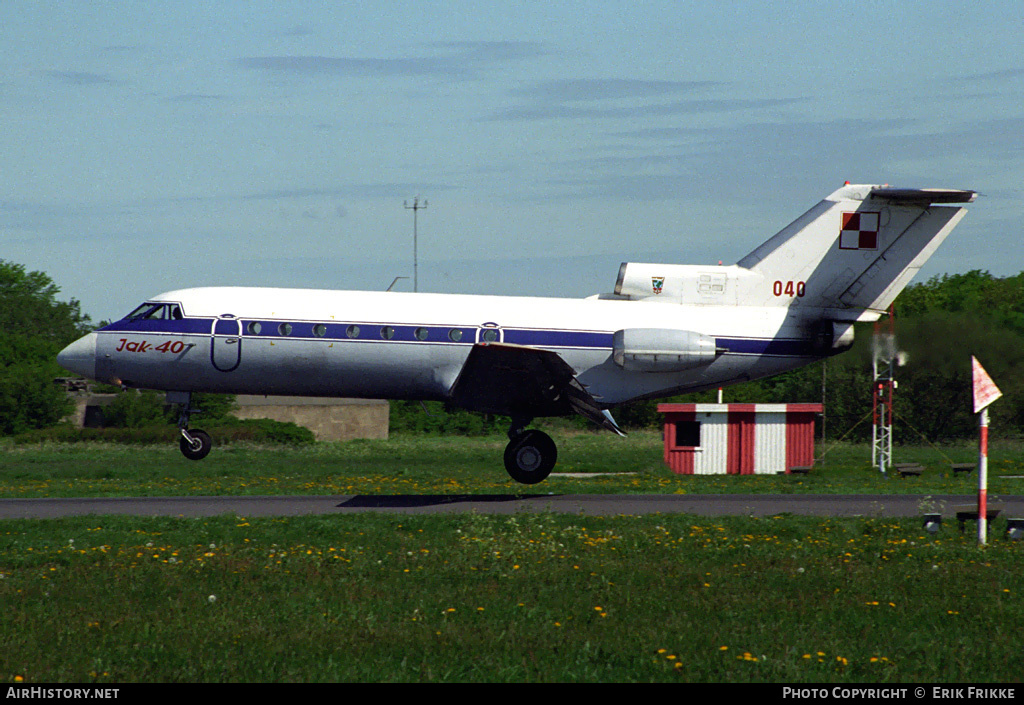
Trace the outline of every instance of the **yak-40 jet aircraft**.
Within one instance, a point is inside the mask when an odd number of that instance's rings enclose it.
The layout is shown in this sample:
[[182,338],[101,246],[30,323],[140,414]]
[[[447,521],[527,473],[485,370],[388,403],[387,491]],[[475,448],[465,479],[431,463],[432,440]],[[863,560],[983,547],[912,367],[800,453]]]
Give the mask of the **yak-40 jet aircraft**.
[[504,461],[510,476],[522,484],[543,481],[556,463],[556,445],[546,433],[525,428],[534,418],[578,413],[606,429],[622,434],[608,410],[628,402],[729,385],[786,371],[843,351],[852,344],[854,322],[877,320],[966,213],[958,204],[974,201],[975,191],[845,184],[732,266],[622,263],[613,292],[580,299],[227,287],[185,289],[161,294],[136,307],[129,315],[72,343],[57,356],[67,370],[107,384],[167,391],[168,403],[182,404],[180,448],[186,457],[199,460],[210,452],[211,436],[189,426],[194,392],[431,400],[512,418]]

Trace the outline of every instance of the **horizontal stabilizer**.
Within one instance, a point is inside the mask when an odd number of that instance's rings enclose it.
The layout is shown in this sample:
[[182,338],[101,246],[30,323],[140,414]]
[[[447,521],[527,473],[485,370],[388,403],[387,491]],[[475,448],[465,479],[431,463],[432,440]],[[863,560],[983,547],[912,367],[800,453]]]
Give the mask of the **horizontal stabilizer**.
[[923,205],[935,203],[969,203],[974,201],[977,195],[976,191],[968,190],[942,189],[905,189],[885,187],[871,189],[870,197],[893,203]]

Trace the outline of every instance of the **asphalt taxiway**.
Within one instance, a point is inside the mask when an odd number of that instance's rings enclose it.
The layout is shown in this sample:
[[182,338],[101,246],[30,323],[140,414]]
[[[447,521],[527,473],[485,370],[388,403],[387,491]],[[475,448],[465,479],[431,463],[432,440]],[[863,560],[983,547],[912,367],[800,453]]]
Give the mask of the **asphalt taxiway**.
[[[0,499],[0,519],[52,518],[97,515],[200,517],[234,514],[245,517],[347,514],[366,512],[416,514],[471,512],[495,514],[512,514],[518,512],[550,512],[597,516],[664,514],[691,514],[705,516],[770,516],[787,513],[796,515],[844,517],[886,517],[919,516],[933,511],[952,518],[957,511],[976,506],[976,495],[763,495],[731,494],[696,495],[506,494],[456,494],[452,495],[329,495],[307,496],[228,496]],[[989,505],[999,509],[1004,517],[1024,517],[1024,495],[989,496]]]

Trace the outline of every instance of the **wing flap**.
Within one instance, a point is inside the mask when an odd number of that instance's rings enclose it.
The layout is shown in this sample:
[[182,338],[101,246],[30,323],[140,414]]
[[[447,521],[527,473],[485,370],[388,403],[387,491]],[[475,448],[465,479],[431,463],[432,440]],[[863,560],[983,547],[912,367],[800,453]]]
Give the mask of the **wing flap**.
[[482,343],[474,346],[449,393],[452,402],[462,407],[481,412],[523,417],[556,416],[578,413],[606,429],[624,435],[611,417],[576,378],[574,369],[554,351],[504,343]]

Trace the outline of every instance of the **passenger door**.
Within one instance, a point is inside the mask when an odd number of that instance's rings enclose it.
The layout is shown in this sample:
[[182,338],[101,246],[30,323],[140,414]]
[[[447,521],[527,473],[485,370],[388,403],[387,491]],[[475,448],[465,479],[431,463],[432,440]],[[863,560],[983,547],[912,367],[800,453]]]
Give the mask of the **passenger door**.
[[214,321],[211,339],[211,360],[214,367],[218,370],[224,372],[230,372],[236,369],[240,364],[242,343],[241,330],[241,322],[228,313]]

